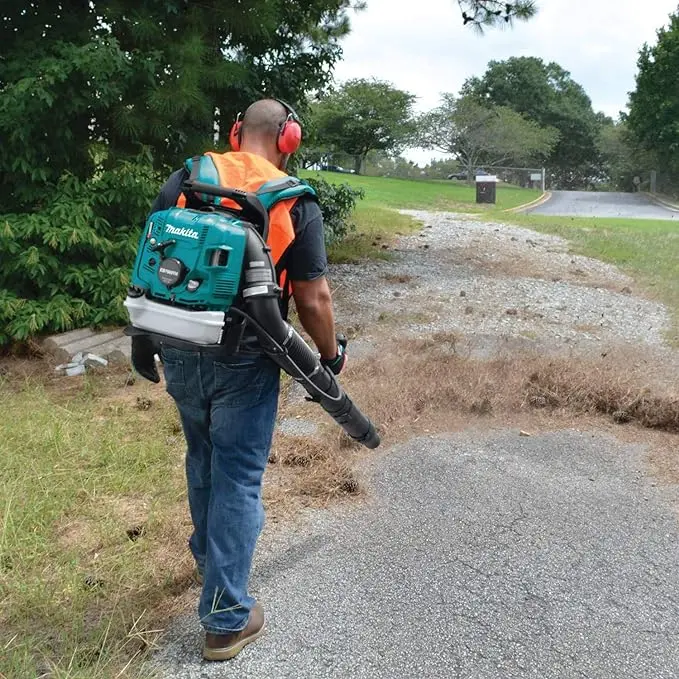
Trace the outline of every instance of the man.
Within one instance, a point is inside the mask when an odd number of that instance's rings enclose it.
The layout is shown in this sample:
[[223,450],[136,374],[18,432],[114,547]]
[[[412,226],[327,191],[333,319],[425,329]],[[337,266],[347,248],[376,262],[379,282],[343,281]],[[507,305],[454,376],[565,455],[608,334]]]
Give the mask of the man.
[[[246,330],[239,353],[228,355],[203,350],[187,351],[163,345],[160,352],[168,392],[176,402],[187,444],[186,467],[189,506],[194,529],[189,544],[196,563],[196,579],[203,584],[198,613],[206,633],[202,656],[208,660],[224,660],[234,657],[246,644],[256,639],[264,629],[263,608],[248,594],[248,583],[254,550],[264,521],[261,493],[263,475],[268,461],[279,397],[279,369],[258,347],[254,332]],[[338,375],[347,359],[337,340],[330,292],[326,277],[327,261],[324,243],[322,213],[314,198],[306,196],[271,209],[270,239],[284,233],[286,225],[293,227],[290,244],[278,245],[279,269],[286,271],[284,288],[290,290],[301,323],[320,352],[322,363]],[[285,125],[298,122],[291,108],[277,100],[265,99],[253,103],[233,129],[232,144],[239,150],[210,156],[219,172],[220,184],[252,191],[267,180],[285,176],[290,144],[285,141]],[[170,176],[153,205],[151,212],[188,204],[182,192],[182,184],[189,176],[183,168]],[[136,357],[138,372],[156,370],[140,357],[141,350]],[[282,314],[287,314],[287,299],[281,299]]]

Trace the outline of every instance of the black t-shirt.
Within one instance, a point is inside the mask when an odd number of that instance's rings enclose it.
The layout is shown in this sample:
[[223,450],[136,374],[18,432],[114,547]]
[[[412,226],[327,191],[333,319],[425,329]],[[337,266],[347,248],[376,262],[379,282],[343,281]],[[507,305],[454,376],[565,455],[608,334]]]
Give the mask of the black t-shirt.
[[[291,281],[311,281],[326,275],[328,267],[324,236],[322,213],[316,200],[310,196],[303,195],[297,200],[290,213],[295,235],[295,239],[284,254],[284,267],[287,273],[287,279]],[[161,189],[150,209],[149,214],[174,207],[182,192],[181,187],[190,174],[183,168],[172,173]],[[246,329],[241,345],[241,353],[261,353],[256,337],[251,329]],[[287,317],[287,302],[281,305],[282,316]]]

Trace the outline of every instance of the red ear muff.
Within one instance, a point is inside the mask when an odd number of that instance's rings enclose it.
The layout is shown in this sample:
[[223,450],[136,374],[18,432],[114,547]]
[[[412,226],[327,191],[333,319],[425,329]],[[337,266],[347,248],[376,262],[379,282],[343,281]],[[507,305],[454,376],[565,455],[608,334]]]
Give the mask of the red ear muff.
[[277,145],[279,151],[284,154],[290,155],[296,152],[301,144],[302,134],[302,130],[300,124],[294,119],[292,115],[288,115],[288,117],[281,127],[278,138]]
[[241,118],[241,114],[239,112],[237,119],[232,126],[230,133],[229,138],[230,145],[233,151],[240,151],[240,136],[242,124]]

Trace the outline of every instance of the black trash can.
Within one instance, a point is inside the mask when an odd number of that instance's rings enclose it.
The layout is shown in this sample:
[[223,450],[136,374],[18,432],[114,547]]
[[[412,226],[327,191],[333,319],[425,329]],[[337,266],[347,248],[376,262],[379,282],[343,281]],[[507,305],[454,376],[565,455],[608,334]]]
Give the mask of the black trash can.
[[476,177],[476,204],[496,204],[496,193],[497,177],[490,175],[481,175]]

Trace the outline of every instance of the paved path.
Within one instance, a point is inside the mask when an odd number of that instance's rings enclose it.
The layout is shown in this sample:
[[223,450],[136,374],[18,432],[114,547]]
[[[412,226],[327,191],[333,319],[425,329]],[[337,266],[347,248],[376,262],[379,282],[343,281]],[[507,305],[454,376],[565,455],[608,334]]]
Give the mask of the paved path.
[[624,218],[655,219],[668,220],[675,219],[679,221],[679,213],[670,210],[652,202],[642,194],[602,192],[567,191],[553,191],[551,199],[536,208],[527,211],[527,213],[560,216],[603,217]]
[[201,635],[193,614],[179,620],[159,658],[165,679],[296,679],[343,678],[510,679],[517,678],[667,679],[679,677],[679,526],[674,504],[679,498],[675,488],[659,488],[648,474],[642,449],[599,435],[568,430],[526,438],[511,430],[492,433],[467,432],[446,437],[418,439],[372,459],[370,502],[361,508],[312,513],[307,529],[291,528],[287,534],[264,540],[253,578],[254,593],[262,599],[269,616],[269,633],[228,664],[198,663]]

